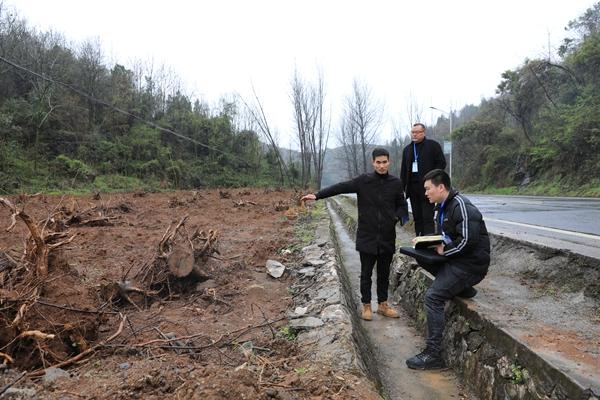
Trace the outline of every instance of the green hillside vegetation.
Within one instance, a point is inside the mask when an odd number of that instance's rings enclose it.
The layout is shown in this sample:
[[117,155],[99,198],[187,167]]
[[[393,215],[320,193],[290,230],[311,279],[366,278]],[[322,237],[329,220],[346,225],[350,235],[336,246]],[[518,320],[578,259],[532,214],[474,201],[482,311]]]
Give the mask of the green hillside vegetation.
[[565,39],[558,52],[560,60],[541,59],[527,60],[518,68],[504,72],[495,97],[481,102],[474,114],[471,105],[468,109],[470,118],[453,131],[454,155],[453,175],[456,184],[464,190],[503,194],[515,194],[600,196],[600,2],[568,24],[569,37]]
[[[121,64],[107,65],[99,42],[69,43],[57,32],[40,32],[30,27],[0,1],[0,193],[87,191],[194,188],[208,186],[277,185],[284,183],[281,158],[261,141],[245,111],[233,97],[211,105],[187,95],[176,77],[165,68],[138,62],[129,68]],[[600,196],[600,6],[599,2],[567,26],[568,35],[554,58],[525,60],[523,64],[502,74],[496,96],[453,113],[453,180],[461,190],[492,193]],[[326,185],[342,179],[348,172],[337,151],[331,150],[323,180]],[[290,152],[285,170],[285,184],[304,181],[297,157]],[[449,130],[449,119],[442,116],[427,134],[442,141]],[[396,140],[388,145],[397,168],[403,142]]]
[[273,185],[279,182],[275,159],[260,142],[256,131],[241,128],[238,106],[235,101],[222,100],[212,108],[177,90],[177,77],[158,71],[157,67],[140,65],[131,70],[119,64],[109,66],[104,63],[100,44],[91,42],[70,46],[61,35],[51,32],[37,32],[0,3],[0,56],[5,60],[0,62],[0,190],[5,193],[44,191],[71,191],[187,188],[209,186]]

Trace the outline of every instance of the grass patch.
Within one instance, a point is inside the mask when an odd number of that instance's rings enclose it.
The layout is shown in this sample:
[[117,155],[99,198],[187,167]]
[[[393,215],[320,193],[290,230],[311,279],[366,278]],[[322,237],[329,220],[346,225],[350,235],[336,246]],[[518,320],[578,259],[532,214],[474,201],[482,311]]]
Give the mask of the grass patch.
[[294,369],[295,373],[299,375],[303,375],[307,373],[305,372],[308,372],[308,369],[303,367],[299,367]]
[[511,381],[515,384],[522,384],[525,382],[526,374],[526,370],[521,366],[515,362],[514,362],[510,365],[511,373]]
[[297,338],[298,332],[293,328],[289,326],[285,326],[279,330],[279,335],[285,339],[289,341],[293,341]]
[[308,245],[315,240],[315,233],[318,222],[321,217],[325,215],[326,211],[324,202],[317,202],[314,206],[308,207],[298,215],[298,218],[294,227],[294,232],[295,242],[291,250],[298,250]]
[[582,184],[576,184],[571,180],[554,180],[536,181],[528,185],[522,186],[496,187],[467,187],[462,191],[475,194],[510,195],[554,196],[559,197],[600,197],[600,179],[596,178],[589,182]]

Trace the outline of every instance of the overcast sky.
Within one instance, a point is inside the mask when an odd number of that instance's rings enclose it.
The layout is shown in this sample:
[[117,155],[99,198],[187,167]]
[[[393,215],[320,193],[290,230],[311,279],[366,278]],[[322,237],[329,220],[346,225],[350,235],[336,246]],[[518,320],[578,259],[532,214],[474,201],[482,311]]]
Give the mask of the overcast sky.
[[426,111],[423,116],[428,124],[440,114],[428,108],[432,106],[445,110],[458,109],[467,104],[478,104],[481,98],[493,96],[503,71],[517,67],[527,58],[547,56],[549,47],[555,51],[565,34],[564,27],[595,3],[591,0],[562,0],[551,2],[539,0],[468,1],[334,0],[217,0],[213,1],[155,0],[4,0],[5,4],[14,6],[21,17],[40,30],[52,29],[64,34],[68,40],[79,43],[87,39],[99,39],[109,62],[130,66],[134,59],[151,60],[168,65],[181,77],[188,93],[214,104],[222,95],[237,92],[249,98],[252,83],[260,96],[271,124],[279,131],[281,145],[289,147],[293,133],[292,107],[289,99],[290,81],[295,65],[306,78],[315,77],[318,66],[323,70],[335,129],[343,99],[350,92],[353,79],[357,78],[371,86],[375,97],[385,104],[385,123],[381,129],[380,143],[391,138],[391,121],[399,123],[408,134],[407,102],[412,96]]

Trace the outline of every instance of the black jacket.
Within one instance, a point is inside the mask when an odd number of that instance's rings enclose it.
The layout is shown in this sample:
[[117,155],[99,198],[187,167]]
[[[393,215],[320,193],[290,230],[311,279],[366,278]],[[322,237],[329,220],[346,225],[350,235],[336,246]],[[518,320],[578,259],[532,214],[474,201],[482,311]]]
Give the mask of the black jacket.
[[396,222],[408,217],[408,211],[400,179],[390,174],[381,175],[375,172],[363,174],[351,180],[339,183],[323,189],[315,194],[318,200],[344,193],[357,193],[358,223],[356,239],[356,250],[375,255],[382,253],[394,253],[396,233],[395,228]]
[[436,234],[441,234],[439,223],[441,213],[443,210],[443,232],[452,241],[444,245],[444,255],[450,259],[450,263],[465,271],[475,275],[484,276],[487,272],[490,262],[490,241],[486,226],[482,216],[478,209],[466,198],[452,189],[448,197],[442,206],[438,205],[435,209]]
[[[446,169],[446,160],[441,147],[439,143],[433,140],[425,138],[422,142],[416,145],[418,158],[418,181],[422,185],[422,179],[426,173],[434,169]],[[413,143],[411,143],[403,149],[403,153],[400,177],[404,185],[403,189],[409,196],[409,189],[411,181],[414,181],[417,177],[413,176],[412,169],[412,164],[414,157]]]

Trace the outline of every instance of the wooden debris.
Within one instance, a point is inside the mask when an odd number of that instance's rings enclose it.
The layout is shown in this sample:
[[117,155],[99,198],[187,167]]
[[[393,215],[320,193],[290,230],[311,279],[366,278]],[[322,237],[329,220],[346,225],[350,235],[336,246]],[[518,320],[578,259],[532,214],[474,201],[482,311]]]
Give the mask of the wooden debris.
[[188,218],[187,214],[174,226],[169,226],[158,244],[157,254],[154,260],[141,268],[134,278],[146,290],[172,297],[174,290],[179,291],[188,286],[192,287],[196,282],[209,279],[210,275],[203,268],[211,254],[217,253],[218,233],[212,229],[207,232],[196,230],[190,237],[185,231],[185,224]]
[[40,340],[54,339],[56,335],[52,334],[47,334],[42,332],[38,330],[29,330],[31,331],[26,331],[21,333],[17,338],[34,338]]
[[[99,348],[105,345],[113,340],[121,334],[123,330],[125,321],[126,321],[126,316],[122,316],[122,319],[119,326],[118,330],[106,340],[100,342],[75,356],[57,364],[51,366],[50,368],[62,368],[70,365],[81,360],[85,357]],[[39,369],[26,375],[32,377],[44,375],[46,369]]]
[[280,200],[278,203],[274,204],[274,207],[275,211],[279,212],[288,210],[289,209],[289,205],[285,203],[286,202]]
[[[76,235],[66,238],[69,234],[68,233],[46,232],[45,229],[46,225],[44,224],[41,230],[31,217],[22,210],[18,210],[8,199],[0,197],[0,204],[7,208],[11,211],[11,223],[7,230],[10,231],[16,224],[17,217],[22,220],[29,230],[30,236],[27,241],[25,255],[26,261],[35,266],[36,277],[43,279],[48,275],[48,258],[51,252],[59,247],[69,243],[74,239]],[[61,241],[56,240],[67,238]]]
[[239,201],[233,200],[233,203],[234,207],[243,207],[247,205],[256,205],[258,204],[252,201],[238,200]]
[[0,353],[0,357],[4,358],[4,364],[10,364],[14,363],[14,359],[9,355],[5,353],[1,352]]

